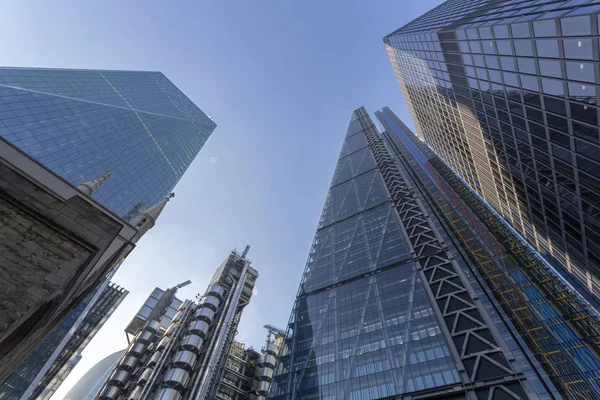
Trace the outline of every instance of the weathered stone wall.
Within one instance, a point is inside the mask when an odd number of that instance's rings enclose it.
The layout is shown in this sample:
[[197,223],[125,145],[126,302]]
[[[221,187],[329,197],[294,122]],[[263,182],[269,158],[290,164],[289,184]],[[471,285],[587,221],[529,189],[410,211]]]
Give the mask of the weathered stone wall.
[[119,233],[123,225],[97,206],[93,205],[79,194],[65,200],[55,195],[46,188],[27,179],[17,171],[0,162],[0,381],[75,305],[79,299],[89,293],[106,273],[110,264],[97,268],[95,274],[89,274],[100,257]]

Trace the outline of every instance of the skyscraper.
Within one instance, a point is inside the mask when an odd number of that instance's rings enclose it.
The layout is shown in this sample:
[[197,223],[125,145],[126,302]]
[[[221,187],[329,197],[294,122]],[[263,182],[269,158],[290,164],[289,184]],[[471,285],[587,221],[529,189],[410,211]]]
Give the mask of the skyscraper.
[[509,1],[449,0],[384,38],[388,53],[420,137],[479,194],[576,286],[598,309],[600,289],[600,139],[598,128],[598,18],[596,1]]
[[599,319],[593,308],[557,274],[490,209],[387,108],[376,114],[385,130],[380,134],[364,108],[354,110],[290,319],[268,397],[275,400],[345,399],[360,400],[396,398],[402,395],[424,398],[464,399],[599,398],[600,392],[596,379],[600,374],[600,361],[598,357]]
[[0,68],[0,135],[76,186],[109,173],[112,178],[94,193],[93,197],[120,216],[124,216],[140,203],[150,206],[164,198],[174,187],[214,130],[217,125],[160,72],[22,68]]
[[198,297],[198,302],[186,300],[170,316],[175,292],[179,286],[165,291],[155,291],[126,329],[127,334],[132,332],[135,336],[98,394],[98,398],[103,400],[132,399],[142,400],[151,399],[175,400],[202,399],[215,399],[222,386],[221,380],[227,379],[225,366],[229,361],[229,354],[243,310],[250,301],[258,274],[247,257],[249,246],[242,253],[232,252],[217,269],[206,291]]
[[67,376],[87,345],[126,296],[129,292],[110,282],[98,288],[100,292],[96,297],[96,291],[92,292],[75,307],[14,370],[0,386],[0,400],[17,400],[21,398],[44,400],[50,398]]

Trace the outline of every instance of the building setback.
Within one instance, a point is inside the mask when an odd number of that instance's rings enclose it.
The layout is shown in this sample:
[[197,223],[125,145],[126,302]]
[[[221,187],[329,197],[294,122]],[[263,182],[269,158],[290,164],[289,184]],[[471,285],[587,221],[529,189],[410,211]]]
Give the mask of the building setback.
[[586,1],[511,1],[507,2],[467,0],[446,2],[385,37],[384,42],[416,127],[417,133],[452,169],[576,286],[595,307],[599,308],[600,282],[600,135],[598,129],[598,32],[597,5]]
[[376,114],[385,130],[380,134],[364,108],[354,111],[330,187],[267,397],[274,400],[436,398],[522,399],[599,398],[600,392],[596,380],[600,373],[598,345],[599,320],[596,311],[475,194],[387,108]]
[[152,304],[147,310],[143,307],[127,328],[127,333],[136,335],[98,394],[98,398],[103,400],[144,399],[214,399],[219,391],[237,329],[244,307],[249,303],[258,274],[246,257],[249,245],[242,254],[233,251],[216,271],[205,293],[198,296],[199,302],[185,300],[171,317],[164,319],[171,307],[177,287],[164,291]]

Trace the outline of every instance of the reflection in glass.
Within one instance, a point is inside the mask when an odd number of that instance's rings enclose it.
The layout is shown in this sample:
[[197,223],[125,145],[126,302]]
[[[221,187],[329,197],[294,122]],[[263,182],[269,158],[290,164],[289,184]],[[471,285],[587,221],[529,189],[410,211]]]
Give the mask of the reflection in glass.
[[569,79],[588,82],[595,83],[594,64],[590,63],[578,62],[566,62],[566,66],[567,78]]
[[544,39],[540,40],[536,40],[537,53],[539,57],[543,57],[558,58],[559,56],[559,52],[558,41],[555,39]]
[[587,39],[579,38],[577,39],[564,39],[563,42],[565,58],[572,59],[576,59],[593,60],[592,39]]
[[591,35],[591,24],[589,15],[583,15],[585,16],[571,17],[564,18],[561,20],[562,34],[565,36],[570,36]]

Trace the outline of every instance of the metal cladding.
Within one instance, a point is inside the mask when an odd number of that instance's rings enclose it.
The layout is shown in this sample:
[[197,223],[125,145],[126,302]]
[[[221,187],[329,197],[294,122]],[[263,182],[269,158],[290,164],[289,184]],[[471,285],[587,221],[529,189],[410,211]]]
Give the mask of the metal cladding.
[[[139,324],[126,332],[136,335],[125,356],[115,368],[116,372],[104,383],[105,387],[123,388],[121,392],[116,394],[113,400],[169,400],[216,399],[222,380],[227,383],[222,374],[228,360],[227,351],[238,323],[241,311],[251,299],[243,294],[244,287],[254,287],[258,273],[250,266],[250,262],[233,252],[217,270],[207,291],[197,297],[198,303],[186,299],[182,306],[169,308],[170,314],[161,308],[150,318],[162,321],[162,327],[154,320],[143,325]],[[252,364],[252,375],[244,390],[250,390],[255,368]],[[264,371],[265,379],[269,379],[269,371]],[[245,396],[238,400],[248,400]]]
[[219,306],[220,302],[220,300],[215,296],[210,295],[201,300],[201,306],[210,308],[211,309],[216,312]]
[[209,288],[208,293],[210,295],[212,295],[217,297],[221,300],[224,300],[225,290],[221,285],[215,284]]
[[196,334],[202,337],[203,338],[205,338],[210,328],[210,325],[206,322],[202,320],[198,320],[191,323],[188,329],[188,332]]
[[201,320],[202,320],[210,324],[211,324],[215,316],[215,311],[207,307],[204,307],[199,309],[196,313],[195,318]]
[[176,390],[171,388],[162,388],[160,389],[159,389],[157,394],[154,398],[153,400],[178,400],[182,399],[182,397],[180,393]]
[[146,351],[147,347],[147,345],[143,343],[136,343],[129,349],[128,354],[138,358],[142,357]]
[[277,344],[274,342],[267,342],[265,346],[263,351],[265,354],[269,354],[275,356],[277,356],[278,350]]
[[262,360],[261,364],[269,367],[272,368],[275,366],[276,361],[276,357],[270,354],[264,354],[262,358]]
[[152,321],[148,321],[145,325],[144,330],[151,332],[155,334],[159,332],[160,328],[160,324],[159,322],[155,320],[150,320]]
[[123,389],[127,383],[131,375],[131,373],[127,371],[123,370],[118,370],[113,373],[109,379],[109,383],[121,389]]
[[107,386],[102,392],[99,397],[102,400],[114,400],[118,399],[121,393],[120,389],[114,386]]
[[189,380],[189,372],[181,368],[172,368],[168,370],[165,376],[164,383],[166,386],[174,388],[178,390],[182,390],[186,388]]
[[265,380],[269,381],[272,379],[274,371],[273,368],[272,368],[266,366],[259,368],[257,372],[256,373],[257,378],[260,380]]
[[154,368],[160,359],[161,355],[162,355],[161,352],[157,351],[151,357],[147,364],[146,364],[148,368]]
[[184,369],[189,372],[193,371],[197,357],[193,352],[186,350],[182,350],[175,354],[172,362],[174,366],[180,368]]
[[139,362],[139,359],[135,357],[131,356],[126,356],[121,362],[118,367],[119,369],[124,370],[131,372],[135,371],[134,370],[137,366]]
[[269,386],[269,382],[265,381],[257,381],[256,384],[255,388],[256,392],[260,395],[266,395],[268,391]]
[[187,336],[182,340],[181,344],[181,348],[192,352],[196,354],[199,354],[202,347],[204,341],[201,337],[197,335],[192,334]]
[[152,332],[148,331],[144,331],[139,333],[135,340],[136,342],[146,344],[146,345],[150,343],[154,340],[155,336]]
[[139,378],[137,384],[142,386],[150,379],[152,374],[155,371],[151,368],[149,367],[144,369]]
[[161,339],[156,347],[156,351],[161,351],[165,349],[168,345],[170,341],[170,338],[165,336]]

